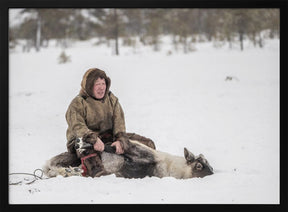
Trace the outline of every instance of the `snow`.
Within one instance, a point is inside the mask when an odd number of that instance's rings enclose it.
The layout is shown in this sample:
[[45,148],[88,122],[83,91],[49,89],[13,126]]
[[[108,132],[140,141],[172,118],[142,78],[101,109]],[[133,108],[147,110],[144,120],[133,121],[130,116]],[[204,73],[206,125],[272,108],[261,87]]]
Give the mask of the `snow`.
[[[9,185],[9,204],[57,204],[142,203],[234,204],[279,204],[279,40],[267,40],[263,49],[255,48],[249,43],[245,43],[245,48],[242,53],[237,46],[229,50],[228,45],[221,48],[213,48],[213,43],[200,43],[195,46],[195,51],[185,55],[181,51],[175,52],[168,38],[161,44],[162,50],[154,53],[151,47],[120,47],[120,56],[112,55],[111,47],[94,45],[97,38],[73,44],[64,52],[71,57],[71,62],[58,65],[58,58],[63,50],[51,42],[49,47],[37,53],[33,50],[22,54],[21,45],[9,54],[9,173],[21,172],[30,173],[43,166],[46,160],[66,150],[66,129],[65,112],[72,99],[78,94],[82,77],[85,71],[93,66],[103,69],[112,80],[111,90],[119,99],[125,113],[127,131],[141,134],[154,140],[158,149],[175,155],[184,156],[183,149],[187,148],[196,155],[203,153],[215,171],[215,174],[204,178],[195,178],[184,180],[179,180],[169,177],[165,178],[147,177],[143,179],[124,179],[111,175],[98,178],[71,177],[67,178],[60,176],[50,179],[36,180],[33,184]],[[27,180],[28,176],[9,175],[10,181],[23,177]],[[231,81],[225,80],[228,75],[234,77]]]

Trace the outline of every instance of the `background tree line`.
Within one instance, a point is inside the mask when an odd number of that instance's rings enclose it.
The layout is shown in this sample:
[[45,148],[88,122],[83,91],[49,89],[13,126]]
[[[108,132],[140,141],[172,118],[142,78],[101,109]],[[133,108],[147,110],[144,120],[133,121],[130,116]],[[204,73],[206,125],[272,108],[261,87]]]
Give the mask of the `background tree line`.
[[29,44],[29,48],[35,47],[38,52],[42,47],[49,47],[49,41],[55,39],[61,45],[67,47],[67,40],[86,40],[97,36],[103,42],[108,42],[112,40],[116,55],[119,55],[119,39],[121,38],[123,45],[131,46],[135,45],[135,38],[144,45],[151,45],[155,51],[160,50],[161,38],[162,35],[171,35],[173,40],[173,44],[176,49],[180,45],[185,53],[193,50],[193,43],[200,42],[205,40],[218,42],[219,45],[228,42],[231,47],[233,43],[239,44],[239,48],[244,49],[243,42],[247,38],[256,46],[263,47],[265,38],[262,31],[268,32],[268,38],[279,38],[279,26],[280,18],[278,9],[104,9],[99,8],[95,9],[23,9],[20,13],[18,18],[22,20],[20,24],[9,28],[9,39],[11,48],[18,39],[25,39]]

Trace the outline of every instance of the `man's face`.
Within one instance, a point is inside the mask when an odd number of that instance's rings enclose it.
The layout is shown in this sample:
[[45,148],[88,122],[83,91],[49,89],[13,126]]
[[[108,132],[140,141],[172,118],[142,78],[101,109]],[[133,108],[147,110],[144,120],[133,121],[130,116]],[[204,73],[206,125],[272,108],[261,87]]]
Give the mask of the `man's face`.
[[106,90],[106,83],[105,79],[101,78],[99,78],[95,81],[94,85],[93,90],[94,97],[98,99],[102,99],[104,97]]

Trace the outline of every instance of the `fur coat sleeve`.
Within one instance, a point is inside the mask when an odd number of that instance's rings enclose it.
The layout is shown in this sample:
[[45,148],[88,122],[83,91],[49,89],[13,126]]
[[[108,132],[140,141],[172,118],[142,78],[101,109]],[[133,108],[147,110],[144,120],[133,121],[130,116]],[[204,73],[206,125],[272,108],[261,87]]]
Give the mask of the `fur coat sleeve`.
[[74,146],[74,142],[77,138],[82,137],[87,133],[90,131],[86,123],[86,115],[85,106],[83,100],[80,96],[77,96],[77,97],[73,99],[66,112],[66,119],[68,126],[66,133],[67,140],[67,144],[66,145],[69,152],[75,152]]

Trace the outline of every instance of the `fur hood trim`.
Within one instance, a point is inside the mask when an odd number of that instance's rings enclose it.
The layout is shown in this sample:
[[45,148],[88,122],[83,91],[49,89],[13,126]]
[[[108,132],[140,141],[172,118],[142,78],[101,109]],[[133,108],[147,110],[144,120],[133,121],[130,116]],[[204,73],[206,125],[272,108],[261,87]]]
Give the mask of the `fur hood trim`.
[[109,92],[110,87],[111,85],[111,81],[109,77],[107,76],[105,72],[99,69],[95,68],[88,69],[85,73],[81,82],[81,89],[79,93],[80,96],[84,98],[92,97],[93,98],[97,100],[99,100],[100,99],[96,99],[93,94],[93,88],[95,80],[98,80],[96,79],[101,78],[105,79],[106,83],[106,91],[104,96],[101,100],[106,98]]

